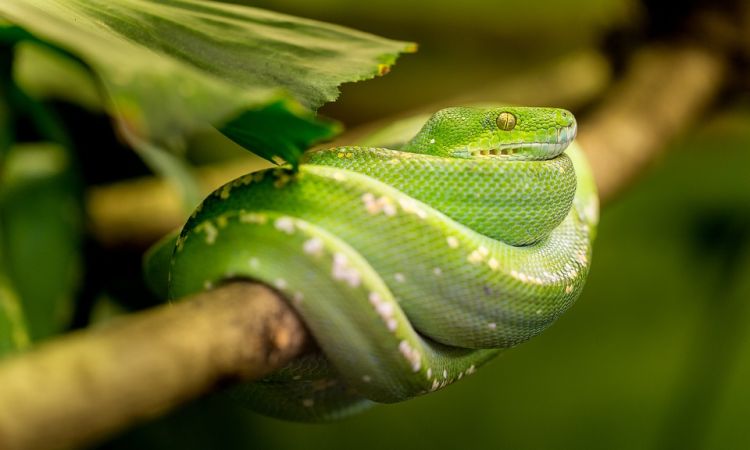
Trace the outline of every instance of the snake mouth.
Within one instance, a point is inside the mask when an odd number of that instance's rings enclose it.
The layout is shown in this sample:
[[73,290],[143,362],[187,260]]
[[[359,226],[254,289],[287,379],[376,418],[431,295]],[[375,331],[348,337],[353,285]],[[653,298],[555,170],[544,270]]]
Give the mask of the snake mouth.
[[486,147],[468,147],[455,152],[454,155],[459,157],[478,158],[495,158],[529,160],[538,160],[554,158],[563,152],[575,138],[577,133],[577,123],[573,122],[570,126],[558,128],[555,134],[551,134],[549,140],[545,141],[506,142]]

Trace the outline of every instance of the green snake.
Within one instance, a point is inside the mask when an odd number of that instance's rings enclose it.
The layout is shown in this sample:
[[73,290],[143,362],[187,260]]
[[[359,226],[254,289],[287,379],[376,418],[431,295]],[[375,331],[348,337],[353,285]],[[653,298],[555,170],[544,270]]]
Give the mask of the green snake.
[[202,203],[187,222],[176,241],[169,270],[169,297],[176,299],[235,278],[249,278],[272,286],[297,309],[320,348],[263,380],[242,386],[239,393],[256,411],[282,418],[307,421],[329,420],[347,415],[374,403],[395,402],[440,389],[471,374],[502,349],[516,345],[541,332],[572,304],[582,290],[588,271],[598,215],[598,200],[587,164],[574,141],[578,124],[570,112],[555,108],[496,106],[446,108],[428,118],[418,117],[381,131],[360,146],[310,151],[297,171],[281,167],[246,175],[219,188]]

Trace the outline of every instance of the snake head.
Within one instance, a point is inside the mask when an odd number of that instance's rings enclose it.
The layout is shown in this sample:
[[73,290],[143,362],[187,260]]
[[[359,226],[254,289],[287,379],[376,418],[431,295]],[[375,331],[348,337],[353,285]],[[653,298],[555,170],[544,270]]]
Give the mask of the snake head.
[[540,107],[499,106],[486,108],[472,107],[453,107],[438,111],[428,120],[416,136],[402,147],[403,151],[444,157],[465,158],[497,158],[515,160],[544,160],[553,158],[562,153],[575,137],[577,130],[577,124],[573,114],[565,109]]

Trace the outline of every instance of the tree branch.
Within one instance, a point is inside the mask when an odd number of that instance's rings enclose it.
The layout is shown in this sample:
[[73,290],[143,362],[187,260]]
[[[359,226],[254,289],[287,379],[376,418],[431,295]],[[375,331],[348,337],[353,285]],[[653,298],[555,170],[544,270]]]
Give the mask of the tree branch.
[[685,131],[716,97],[723,84],[728,64],[724,56],[710,49],[689,45],[678,46],[660,46],[646,49],[635,55],[627,75],[612,91],[605,102],[581,124],[578,139],[592,166],[602,205],[607,203],[633,183],[634,179],[666,149],[671,140]]
[[77,447],[118,431],[133,423],[157,416],[224,383],[258,379],[278,368],[302,352],[309,342],[305,328],[290,307],[267,287],[247,282],[234,282],[191,297],[181,302],[116,319],[110,324],[61,337],[25,354],[3,360],[0,365],[0,448],[7,450],[58,449]]

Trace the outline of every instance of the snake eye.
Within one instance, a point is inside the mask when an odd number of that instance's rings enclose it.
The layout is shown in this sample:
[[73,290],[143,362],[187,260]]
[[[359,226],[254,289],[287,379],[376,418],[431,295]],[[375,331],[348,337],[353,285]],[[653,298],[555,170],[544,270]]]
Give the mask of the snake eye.
[[512,113],[508,112],[501,112],[498,116],[496,120],[497,125],[499,129],[503,130],[508,131],[512,130],[516,124],[516,117]]

